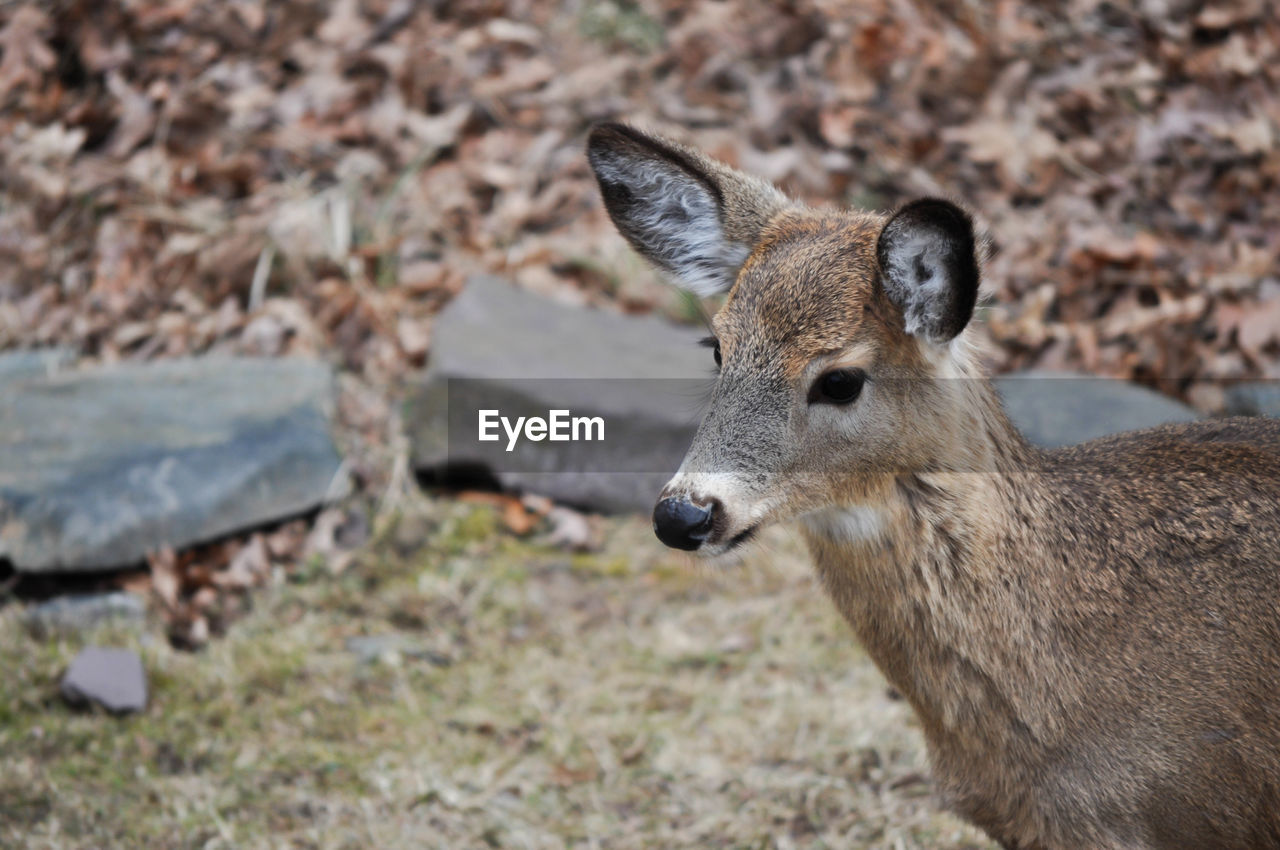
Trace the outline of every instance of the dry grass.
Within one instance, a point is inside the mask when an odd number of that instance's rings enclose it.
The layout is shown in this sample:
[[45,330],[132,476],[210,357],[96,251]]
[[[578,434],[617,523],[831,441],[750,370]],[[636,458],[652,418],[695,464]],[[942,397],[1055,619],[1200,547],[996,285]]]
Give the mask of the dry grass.
[[[56,697],[56,679],[79,645],[64,640],[38,644],[21,630],[18,605],[0,608],[0,762],[0,844],[33,848],[108,847],[915,848],[985,848],[991,845],[932,804],[919,732],[814,585],[797,545],[781,533],[737,567],[709,574],[659,549],[642,521],[616,521],[605,553],[574,557],[501,535],[489,510],[437,502],[403,518],[347,573],[261,591],[253,613],[199,655],[174,652],[161,641],[116,635],[142,649],[152,678],[153,702],[145,715],[123,719],[68,710]],[[347,650],[349,636],[398,633],[404,643],[370,662]]]

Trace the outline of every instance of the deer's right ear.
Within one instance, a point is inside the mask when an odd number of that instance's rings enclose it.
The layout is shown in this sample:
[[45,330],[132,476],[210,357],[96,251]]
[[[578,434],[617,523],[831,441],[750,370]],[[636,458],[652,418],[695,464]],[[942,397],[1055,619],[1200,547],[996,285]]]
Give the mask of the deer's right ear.
[[730,289],[766,222],[787,203],[786,198],[769,184],[743,174],[676,143],[650,136],[623,124],[607,123],[596,126],[589,135],[587,153],[607,210],[619,231],[641,255],[673,278],[676,283],[698,295],[706,296]]

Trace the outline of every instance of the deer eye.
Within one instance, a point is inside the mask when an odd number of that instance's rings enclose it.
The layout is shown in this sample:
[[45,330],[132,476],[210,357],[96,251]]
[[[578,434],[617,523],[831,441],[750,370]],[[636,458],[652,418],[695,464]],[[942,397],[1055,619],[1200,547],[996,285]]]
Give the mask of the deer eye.
[[842,405],[853,402],[860,394],[866,379],[866,373],[859,369],[841,369],[828,372],[819,377],[811,386],[808,397],[809,403],[824,403]]
[[717,369],[722,365],[721,349],[719,341],[714,337],[708,337],[699,341],[701,346],[712,348],[714,360]]

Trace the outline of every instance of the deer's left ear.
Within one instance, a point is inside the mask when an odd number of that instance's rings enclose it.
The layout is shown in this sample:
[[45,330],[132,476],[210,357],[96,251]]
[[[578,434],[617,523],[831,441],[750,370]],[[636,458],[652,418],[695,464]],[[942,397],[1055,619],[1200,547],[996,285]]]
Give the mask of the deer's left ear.
[[936,344],[946,343],[960,334],[972,317],[979,285],[979,272],[973,223],[970,215],[950,201],[927,198],[908,203],[892,216],[880,234],[877,247],[881,285],[886,295],[900,309],[908,333]]

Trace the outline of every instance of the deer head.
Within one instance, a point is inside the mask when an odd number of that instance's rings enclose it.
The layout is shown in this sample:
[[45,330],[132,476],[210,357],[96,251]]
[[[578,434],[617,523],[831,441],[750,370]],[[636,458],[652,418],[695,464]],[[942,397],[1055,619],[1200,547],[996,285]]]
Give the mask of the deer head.
[[974,311],[979,279],[976,243],[971,216],[949,201],[929,198],[912,202],[890,215],[816,210],[789,201],[775,188],[683,146],[619,124],[603,124],[590,133],[587,153],[611,219],[631,245],[677,284],[701,296],[728,293],[711,324],[713,356],[720,370],[707,413],[679,470],[663,491],[653,514],[657,536],[669,546],[715,556],[737,547],[765,524],[795,518],[820,526],[840,510],[840,534],[875,535],[878,507],[890,497],[894,478],[904,473],[952,468],[965,462],[966,444],[958,435],[977,415],[954,379],[972,374],[961,336]]

